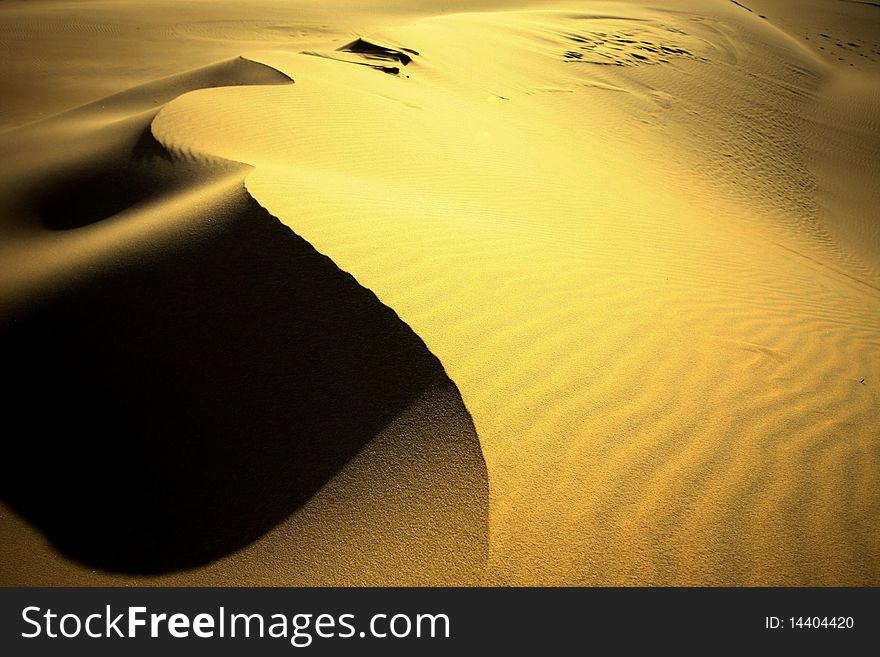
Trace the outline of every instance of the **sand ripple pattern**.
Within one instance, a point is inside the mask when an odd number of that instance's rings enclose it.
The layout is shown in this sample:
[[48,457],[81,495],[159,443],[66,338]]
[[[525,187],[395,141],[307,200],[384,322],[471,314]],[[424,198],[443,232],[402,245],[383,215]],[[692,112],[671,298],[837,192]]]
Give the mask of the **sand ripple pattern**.
[[[576,17],[564,12],[495,13],[428,18],[379,36],[418,51],[404,79],[291,52],[264,53],[260,59],[297,77],[296,87],[199,92],[168,105],[153,124],[156,138],[174,148],[192,148],[254,165],[246,186],[261,203],[390,306],[422,337],[459,387],[479,434],[490,476],[489,583],[507,584],[880,584],[880,296],[871,273],[836,235],[821,210],[817,173],[805,140],[829,70],[764,19],[726,2],[715,14],[665,13],[627,5],[626,13]],[[675,25],[700,56],[643,66],[592,66],[570,62],[571,34],[598,33],[628,39],[636,23]]]

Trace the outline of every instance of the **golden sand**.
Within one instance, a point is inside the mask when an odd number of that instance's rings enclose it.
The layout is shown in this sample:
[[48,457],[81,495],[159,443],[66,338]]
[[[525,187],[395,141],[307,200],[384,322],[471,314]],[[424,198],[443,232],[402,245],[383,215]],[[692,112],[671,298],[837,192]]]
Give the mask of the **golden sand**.
[[[5,113],[2,139],[23,154],[5,162],[2,297],[10,308],[26,307],[75,273],[89,279],[110,261],[122,268],[139,253],[192,248],[213,218],[195,209],[240,180],[256,202],[373,294],[419,337],[458,389],[429,387],[308,501],[255,543],[200,568],[147,580],[159,583],[476,583],[510,585],[877,585],[880,581],[880,69],[880,10],[869,3],[691,0],[663,4],[550,0],[348,7],[348,3],[266,3],[265,11],[192,3],[166,17],[153,5],[125,21],[97,5],[65,2],[0,8],[0,23],[16,35],[42,11],[72,28],[41,19],[42,38],[76,45],[82,60],[57,64],[94,85],[72,91],[59,85],[49,64],[23,45],[6,89],[31,89]],[[61,170],[127,166],[125,142],[141,130],[162,146],[174,168],[131,207],[59,232],[22,209],[18,187]],[[119,583],[129,576],[103,574],[68,561],[16,515],[3,514],[3,583]],[[135,68],[132,52],[164,43],[148,70]],[[53,114],[114,92],[122,94],[38,123],[40,107]],[[487,469],[467,449],[471,417]],[[91,70],[123,51],[115,78]],[[127,50],[94,32],[135,39]],[[223,59],[219,67],[179,74]]]

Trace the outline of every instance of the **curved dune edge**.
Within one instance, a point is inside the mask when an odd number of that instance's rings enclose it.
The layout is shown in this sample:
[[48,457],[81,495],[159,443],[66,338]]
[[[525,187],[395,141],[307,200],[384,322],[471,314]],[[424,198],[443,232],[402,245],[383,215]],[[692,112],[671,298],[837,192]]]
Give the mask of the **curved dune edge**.
[[[5,361],[20,384],[14,408],[26,414],[37,402],[53,405],[54,413],[31,421],[33,438],[7,444],[2,497],[49,534],[54,544],[86,565],[66,559],[6,505],[2,510],[2,584],[375,585],[473,584],[482,581],[487,551],[487,488],[485,466],[470,418],[453,383],[417,336],[389,309],[256,204],[241,184],[248,167],[193,152],[169,152],[153,138],[138,101],[166,90],[161,82],[67,114],[16,137],[20,144],[64,134],[71,150],[54,162],[34,162],[28,185],[17,198],[5,198],[15,220],[4,225],[24,259],[43,249],[43,266],[30,281],[4,276],[2,313]],[[223,75],[225,66],[260,69],[227,81],[250,84],[272,68],[235,60],[203,70]],[[63,220],[65,206],[87,213],[69,225],[47,222],[42,202],[56,198],[49,217]],[[116,117],[90,131],[82,126],[115,109]],[[100,570],[152,573],[149,577],[104,573]],[[93,198],[101,190],[113,198]]]
[[[826,163],[836,140],[813,122],[837,71],[776,23],[731,3],[694,2],[676,14],[626,1],[593,13],[562,9],[435,16],[388,29],[381,39],[419,51],[404,79],[293,52],[267,51],[259,59],[297,75],[296,89],[255,90],[227,96],[221,109],[212,94],[173,102],[156,118],[155,131],[173,147],[195,147],[254,165],[246,184],[258,201],[394,308],[443,362],[474,418],[487,462],[490,485],[489,582],[500,584],[689,584],[744,585],[871,584],[880,581],[876,384],[880,351],[876,261],[848,247],[828,218],[817,161]],[[872,100],[854,130],[865,152],[878,153]],[[601,66],[582,58],[616,56],[608,43],[628,49],[620,64]],[[863,218],[872,206],[862,198],[846,210]],[[866,189],[876,169],[850,169]],[[644,62],[643,46],[675,55]]]
[[[878,206],[877,61],[875,8],[824,0],[720,2],[681,0],[674,13],[633,2],[578,3],[550,0],[523,11],[408,17],[377,37],[419,51],[402,78],[301,54],[304,47],[327,53],[340,43],[311,43],[260,54],[265,63],[297,74],[296,89],[250,89],[189,95],[165,107],[154,128],[171,151],[236,160],[255,167],[245,183],[252,197],[397,312],[442,360],[475,419],[491,479],[488,584],[632,584],[859,585],[880,583],[880,510],[877,391],[880,372],[878,232],[869,212]],[[513,3],[484,0],[484,10]]]

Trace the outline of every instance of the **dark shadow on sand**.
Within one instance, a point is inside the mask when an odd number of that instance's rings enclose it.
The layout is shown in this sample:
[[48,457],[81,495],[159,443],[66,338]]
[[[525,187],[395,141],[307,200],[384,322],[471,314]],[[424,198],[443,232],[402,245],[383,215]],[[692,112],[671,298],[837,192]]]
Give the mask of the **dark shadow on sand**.
[[[0,353],[5,381],[5,433],[0,460],[0,496],[19,513],[41,529],[60,550],[78,561],[104,569],[134,573],[160,573],[202,565],[247,545],[284,520],[430,385],[454,386],[419,337],[371,293],[266,212],[242,190],[228,203],[211,234],[187,246],[123,264],[13,317],[2,329]],[[485,482],[485,468],[475,433],[461,438],[474,443],[474,464]]]
[[[47,182],[36,184],[29,194],[31,199],[29,205],[33,207],[43,226],[53,230],[71,230],[112,218],[134,206],[180,191],[197,182],[209,168],[208,163],[188,164],[177,161],[156,141],[148,125],[129,149],[118,148],[68,172],[51,177]],[[212,163],[215,170],[220,168],[220,162]]]

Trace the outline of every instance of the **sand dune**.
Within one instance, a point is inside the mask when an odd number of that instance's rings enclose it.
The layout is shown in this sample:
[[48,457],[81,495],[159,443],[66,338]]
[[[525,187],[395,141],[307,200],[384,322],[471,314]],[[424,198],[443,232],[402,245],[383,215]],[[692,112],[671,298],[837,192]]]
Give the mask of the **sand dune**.
[[[439,362],[393,312],[260,207],[242,187],[248,166],[187,151],[168,151],[151,133],[154,106],[189,90],[223,86],[291,83],[290,78],[266,66],[239,58],[140,86],[14,133],[8,142],[22,154],[10,164],[5,191],[9,259],[4,262],[3,361],[15,391],[6,397],[11,425],[29,430],[6,441],[0,495],[18,517],[5,510],[3,583],[121,583],[136,575],[177,574],[142,581],[174,583],[402,584],[473,583],[481,580],[486,557],[486,470],[469,415]],[[21,520],[32,522],[65,557],[108,573],[101,576],[34,548],[35,536]],[[280,525],[255,551],[245,548]]]
[[[174,377],[173,409],[118,411],[118,427],[148,415],[156,434],[186,437],[255,432],[269,452],[290,449],[275,427],[323,426],[321,448],[339,439],[343,452],[306,461],[314,479],[292,491],[278,484],[300,451],[269,473],[242,481],[247,506],[271,484],[260,526],[250,527],[243,507],[224,508],[199,531],[204,543],[224,539],[202,555],[203,567],[153,581],[214,582],[581,584],[859,585],[880,583],[880,231],[876,217],[880,201],[880,10],[866,3],[688,0],[655,7],[642,2],[547,2],[365,7],[340,12],[297,8],[316,28],[284,36],[240,19],[222,30],[266,37],[247,57],[129,91],[2,135],[22,156],[3,163],[5,259],[2,293],[9,324],[3,346],[16,355],[22,408],[47,377],[28,363],[42,360],[110,388],[122,409],[131,360],[138,364],[138,399],[170,380],[156,364],[186,356],[185,378]],[[123,581],[69,564],[49,549],[33,550],[33,531],[9,514],[4,549],[25,564],[22,576],[4,572],[2,581]],[[83,563],[50,501],[13,486],[3,498]],[[179,569],[181,529],[153,522],[168,561],[145,570]],[[90,387],[63,399],[68,417],[104,418]],[[116,320],[129,331],[145,308],[152,321],[94,361],[89,355],[112,343]],[[353,429],[334,425],[336,394],[360,420]],[[181,494],[194,505],[215,483],[198,479]],[[181,399],[201,404],[203,424],[186,424]],[[168,452],[155,457],[178,476],[192,465]],[[230,541],[215,531],[223,516],[245,525]],[[384,513],[398,529],[367,549]],[[225,407],[245,388],[246,422]],[[302,409],[286,400],[308,398],[313,385],[323,401]],[[335,527],[356,521],[357,527],[338,549]],[[107,554],[92,563],[131,572],[136,564],[107,562]],[[51,155],[32,144],[72,144]],[[99,192],[118,171],[117,195]],[[88,536],[112,535],[110,526],[91,527]],[[199,384],[206,363],[218,373]],[[250,391],[256,380],[271,394]]]

